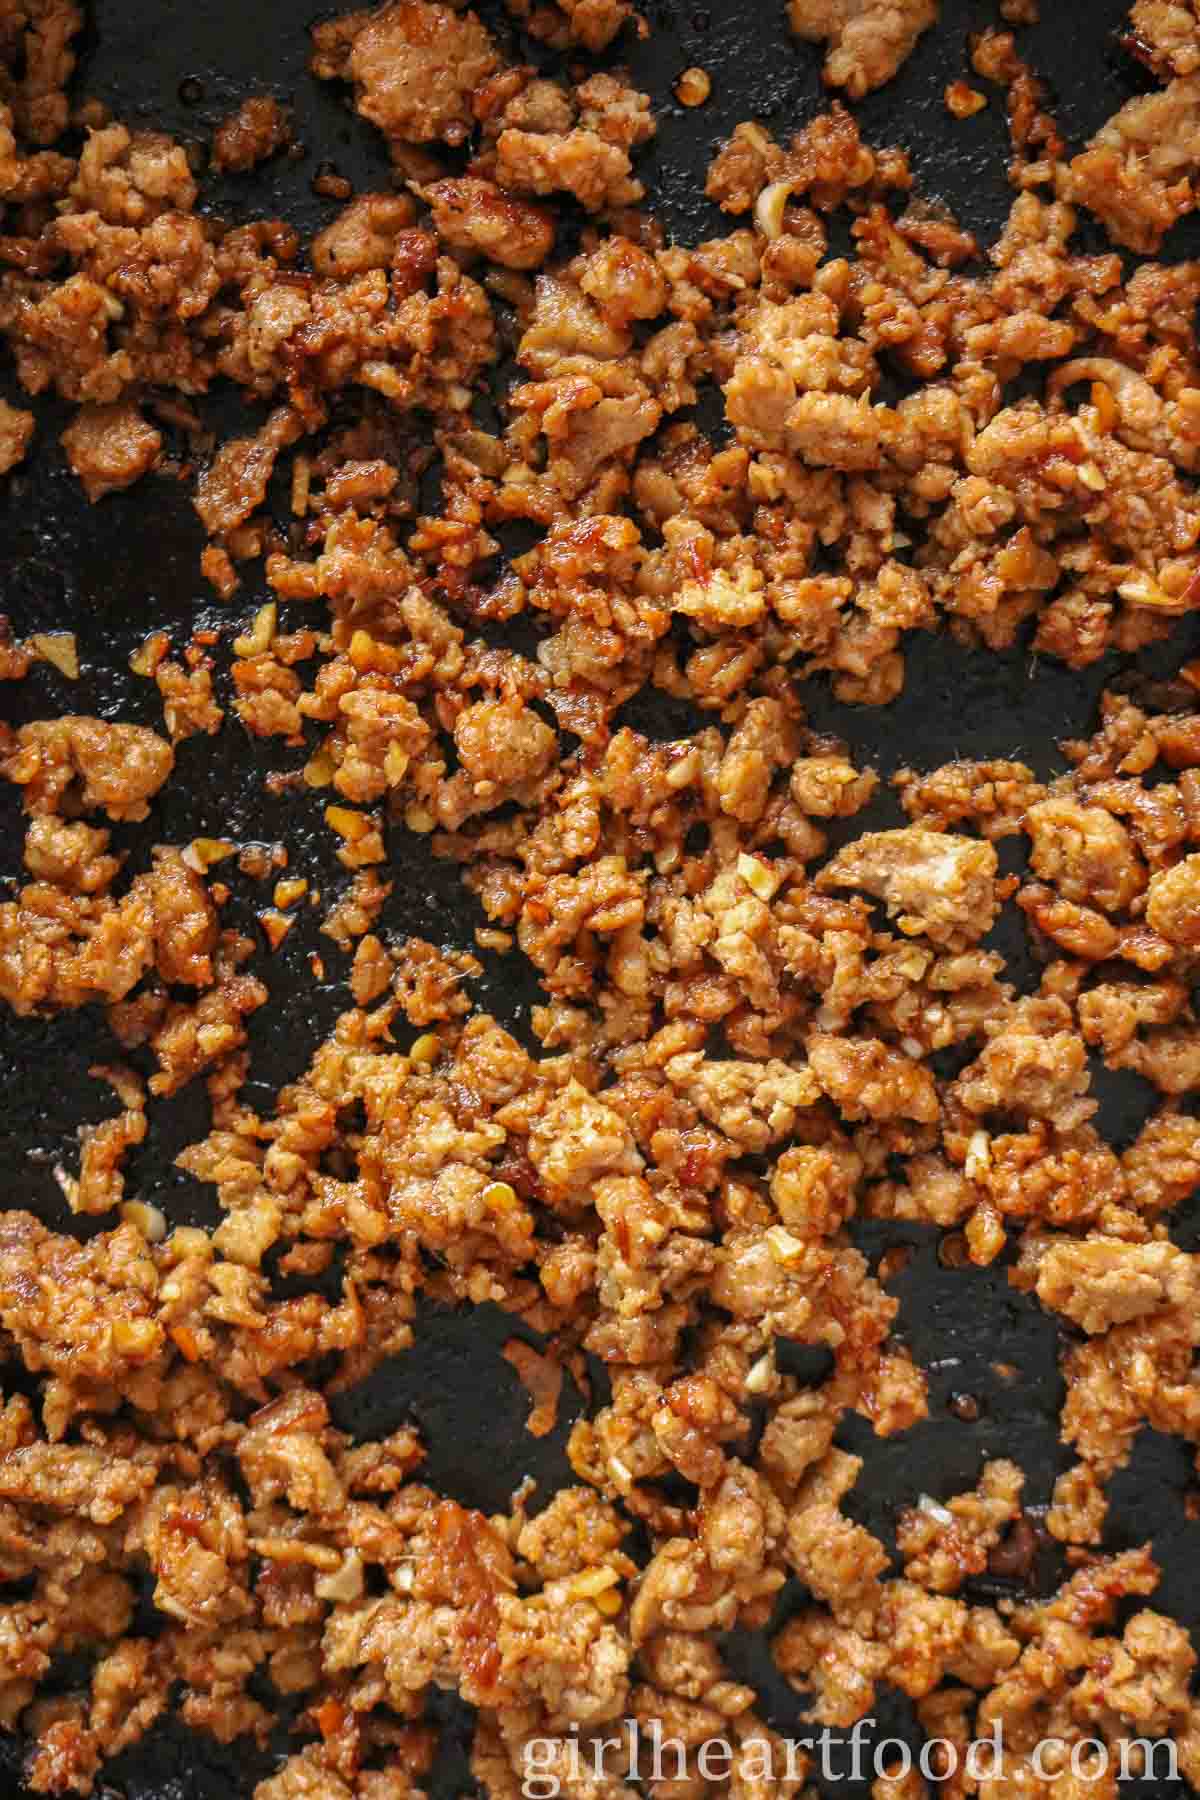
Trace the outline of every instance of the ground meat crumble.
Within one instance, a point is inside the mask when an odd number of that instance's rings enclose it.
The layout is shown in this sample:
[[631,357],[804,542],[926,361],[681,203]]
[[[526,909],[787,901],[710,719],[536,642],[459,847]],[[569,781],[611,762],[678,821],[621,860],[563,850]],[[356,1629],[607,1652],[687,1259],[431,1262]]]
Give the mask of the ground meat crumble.
[[[1109,1482],[1145,1425],[1200,1449],[1200,1275],[1170,1225],[1199,1184],[1200,685],[1195,664],[1151,695],[1106,690],[1097,728],[1046,781],[1015,759],[899,772],[899,828],[855,830],[879,778],[804,716],[801,678],[821,671],[842,700],[884,705],[903,688],[906,635],[935,627],[996,650],[1022,641],[1076,669],[1158,640],[1200,602],[1198,269],[1073,248],[1079,208],[1143,257],[1197,201],[1200,37],[1192,7],[1135,0],[1126,43],[1155,81],[1070,157],[1010,30],[972,44],[973,73],[1006,89],[1016,197],[984,264],[967,234],[914,201],[904,152],[869,146],[838,99],[784,144],[748,121],[716,153],[707,185],[733,229],[701,245],[667,244],[644,201],[636,158],[656,130],[648,99],[608,66],[518,64],[468,5],[401,0],[316,23],[310,64],[383,136],[394,186],[354,195],[309,247],[281,220],[229,227],[206,210],[184,146],[67,104],[80,12],[67,0],[0,7],[0,326],[22,389],[72,408],[59,448],[93,504],[174,464],[167,433],[189,437],[205,577],[227,603],[258,556],[272,595],[222,643],[148,638],[132,664],[160,690],[165,730],[73,713],[0,729],[0,775],[20,796],[21,877],[0,904],[0,999],[21,1016],[95,1004],[109,1022],[108,1115],[80,1129],[77,1168],[56,1170],[67,1208],[99,1221],[86,1241],[16,1208],[0,1214],[0,1328],[24,1375],[0,1407],[0,1726],[24,1734],[31,1792],[87,1794],[168,1708],[224,1741],[268,1738],[272,1691],[294,1702],[295,1747],[255,1800],[419,1800],[437,1748],[426,1699],[451,1687],[478,1713],[471,1768],[492,1800],[517,1794],[527,1745],[550,1739],[571,1800],[629,1800],[628,1773],[580,1781],[566,1755],[632,1715],[689,1746],[676,1797],[760,1794],[746,1768],[712,1782],[695,1753],[717,1734],[749,1753],[772,1735],[720,1644],[735,1626],[757,1631],[814,1720],[850,1727],[888,1685],[953,1745],[1004,1724],[1006,1793],[1043,1793],[1034,1747],[1170,1735],[1200,1783],[1195,1655],[1180,1625],[1144,1604],[1159,1582],[1148,1548],[1103,1549]],[[846,1230],[852,1219],[920,1224],[1064,1323],[1063,1469],[1043,1525],[1064,1559],[1052,1593],[1023,1587],[1038,1544],[1021,1469],[993,1456],[962,1491],[898,1508],[895,1554],[851,1514],[861,1463],[834,1435],[850,1413],[887,1438],[927,1416],[927,1376],[892,1332],[899,1305]],[[297,762],[279,782],[316,796],[348,877],[322,914],[346,1006],[296,1082],[252,1106],[248,1020],[270,1001],[220,875],[232,843],[161,844],[130,868],[121,828],[149,817],[183,740],[233,727]],[[412,1345],[416,1295],[513,1314],[504,1354],[529,1392],[531,1433],[552,1431],[566,1371],[604,1365],[609,1387],[569,1430],[570,1486],[487,1518],[428,1486],[416,1427],[357,1444],[335,1426],[329,1397]],[[394,854],[453,863],[482,909],[479,947],[523,956],[540,985],[529,1050],[476,1002],[481,960],[386,923]],[[855,99],[887,81],[937,20],[934,0],[790,0],[791,29],[825,48],[824,81]],[[221,1206],[214,1232],[177,1225],[129,1177],[160,1102],[196,1082],[210,1126],[177,1160]],[[601,53],[644,26],[626,0],[507,0],[516,24],[550,51]],[[216,129],[212,167],[239,179],[292,143],[288,108],[253,95]],[[1119,1154],[1096,1130],[1095,1063],[1141,1076],[1155,1103]],[[695,705],[699,728],[654,742],[616,717],[647,686]],[[248,436],[208,441],[189,402],[225,381],[256,406]],[[1010,902],[1040,958],[1036,991],[1020,993],[986,939]],[[0,478],[29,454],[36,414],[0,401]],[[278,943],[307,885],[281,852],[271,912]],[[691,417],[702,384],[720,393],[728,439],[711,444]],[[17,680],[47,650],[4,629],[0,673]],[[474,629],[525,615],[539,630],[524,653]],[[788,1370],[781,1343],[821,1353],[828,1371],[809,1386]],[[513,375],[502,405],[477,415],[473,399],[501,361]],[[76,1687],[40,1690],[60,1653],[82,1659]],[[533,547],[500,563],[496,530],[517,521]],[[1017,839],[1026,874],[1002,877],[997,840]],[[426,514],[420,480],[437,452],[443,496]],[[282,479],[296,529],[282,530],[266,496]],[[889,362],[908,378],[896,405],[880,397]],[[883,1777],[878,1800],[917,1800],[915,1787]],[[854,254],[828,253],[839,208]]]

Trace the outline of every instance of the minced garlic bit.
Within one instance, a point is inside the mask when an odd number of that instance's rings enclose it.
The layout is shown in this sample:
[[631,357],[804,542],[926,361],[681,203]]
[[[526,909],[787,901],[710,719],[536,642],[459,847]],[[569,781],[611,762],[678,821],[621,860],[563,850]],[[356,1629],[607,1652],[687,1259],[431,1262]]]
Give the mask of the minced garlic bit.
[[803,1259],[806,1248],[804,1241],[782,1226],[774,1226],[767,1229],[765,1236],[770,1252],[776,1261],[786,1266]]
[[257,915],[260,926],[272,950],[278,949],[294,924],[294,918],[275,909],[269,908],[262,911]]
[[487,927],[477,927],[473,935],[478,946],[487,951],[504,954],[512,949],[514,941],[512,934],[505,931]]
[[159,665],[165,659],[169,646],[169,640],[166,633],[160,631],[149,634],[138,649],[129,656],[129,665],[131,672],[139,676],[152,677]]
[[209,868],[233,855],[237,846],[230,841],[206,837],[201,837],[193,840],[182,852],[183,861],[198,873],[204,873]]
[[130,1200],[121,1204],[120,1213],[125,1222],[135,1225],[150,1243],[162,1243],[167,1233],[167,1221],[163,1212],[155,1205],[139,1200]]
[[151,1318],[117,1318],[112,1326],[113,1345],[122,1356],[138,1360],[147,1360],[161,1349],[164,1336],[163,1327]]
[[772,242],[782,235],[786,208],[795,184],[790,180],[779,180],[767,186],[760,192],[754,207],[755,226]]
[[701,68],[693,66],[684,70],[677,79],[674,90],[677,98],[682,105],[691,108],[699,107],[709,99],[712,89],[711,79],[707,72]]
[[342,837],[352,843],[364,838],[373,826],[369,815],[351,808],[335,804],[326,806],[324,815],[327,823]]
[[331,1573],[320,1576],[314,1583],[314,1591],[317,1597],[328,1602],[350,1604],[360,1599],[364,1591],[364,1574],[362,1558],[357,1550],[351,1549],[346,1555],[337,1569]]
[[401,650],[396,646],[373,636],[363,629],[354,629],[346,653],[356,668],[363,672],[393,673],[401,668],[403,659]]
[[68,679],[75,680],[79,678],[80,668],[75,634],[71,632],[34,633],[28,641],[31,648],[44,660],[56,668]]
[[782,876],[756,856],[742,852],[738,855],[737,870],[740,877],[761,900],[768,901],[774,896],[781,884]]
[[274,889],[273,898],[276,908],[284,909],[296,903],[308,891],[308,880],[303,877],[287,877],[277,882]]
[[234,654],[243,659],[266,654],[276,631],[278,609],[276,602],[268,602],[258,609],[250,631],[235,638],[233,644]]
[[[516,1192],[510,1183],[498,1181],[489,1184],[484,1190],[482,1196],[483,1202],[489,1209],[499,1211],[512,1211],[518,1204]],[[409,1055],[416,1061],[434,1060],[434,1058],[416,1058],[416,1044]]]
[[590,1599],[603,1616],[614,1617],[621,1611],[623,1603],[619,1588],[620,1577],[617,1570],[609,1566],[597,1566],[585,1570],[573,1578],[570,1584],[570,1595],[576,1599]]
[[235,853],[236,846],[229,841],[205,837],[193,840],[182,853],[184,862],[199,872],[203,872],[213,865],[230,857]]
[[968,1177],[975,1180],[985,1173],[991,1164],[990,1141],[988,1133],[981,1129],[974,1132],[969,1141],[963,1170]]
[[957,119],[967,119],[985,108],[987,104],[986,96],[961,80],[955,80],[947,85],[944,91],[944,99],[947,110]]
[[1117,585],[1117,593],[1134,606],[1167,613],[1183,613],[1192,609],[1195,603],[1185,591],[1178,595],[1167,592],[1153,577],[1143,570],[1135,570]]
[[184,1325],[168,1327],[168,1335],[188,1363],[195,1363],[199,1361],[202,1353],[200,1341],[192,1328]]
[[570,1585],[570,1591],[575,1598],[592,1597],[617,1583],[619,1579],[617,1571],[609,1566],[597,1566],[585,1570],[573,1578]]
[[291,509],[295,517],[304,517],[308,510],[311,479],[311,460],[307,455],[297,454],[292,462]]

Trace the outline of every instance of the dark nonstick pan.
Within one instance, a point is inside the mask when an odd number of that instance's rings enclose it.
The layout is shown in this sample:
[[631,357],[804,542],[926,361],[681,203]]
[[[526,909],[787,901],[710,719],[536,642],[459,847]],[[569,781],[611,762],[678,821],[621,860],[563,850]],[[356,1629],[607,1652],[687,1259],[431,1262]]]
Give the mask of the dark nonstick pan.
[[[157,480],[89,507],[60,459],[56,403],[38,403],[40,452],[0,490],[0,601],[19,637],[44,628],[76,632],[84,674],[71,685],[43,664],[0,695],[12,723],[71,710],[158,724],[158,693],[128,672],[128,657],[154,626],[185,639],[198,625],[231,623],[197,575],[202,538],[184,486]],[[929,1230],[867,1224],[853,1233],[872,1260],[902,1242],[911,1256],[892,1288],[902,1302],[898,1330],[930,1377],[930,1419],[904,1436],[879,1442],[852,1416],[838,1440],[867,1458],[847,1509],[889,1542],[896,1510],[924,1492],[941,1498],[971,1484],[984,1457],[1010,1456],[1027,1472],[1027,1500],[1043,1506],[1066,1457],[1057,1440],[1059,1328],[1007,1283],[1005,1268],[944,1270]],[[202,147],[221,118],[248,92],[270,90],[294,106],[300,150],[249,177],[205,181],[205,206],[229,219],[282,215],[308,235],[336,210],[312,191],[315,172],[330,162],[359,188],[386,184],[387,158],[377,135],[306,71],[308,17],[286,0],[209,0],[205,6],[163,6],[160,0],[94,0],[76,84],[127,122],[159,126]],[[640,164],[653,207],[674,239],[689,243],[729,228],[702,195],[712,149],[740,120],[756,116],[786,136],[822,105],[818,56],[786,33],[783,0],[648,0],[649,38],[615,46],[655,105],[660,134]],[[1088,729],[1103,685],[1161,679],[1198,648],[1194,619],[1137,663],[1112,658],[1080,674],[1015,653],[975,653],[933,636],[914,644],[902,698],[878,712],[841,706],[817,683],[803,696],[816,725],[838,733],[885,774],[905,763],[932,767],[956,755],[1019,756],[1043,774],[1063,768],[1057,741]],[[556,1434],[537,1442],[522,1429],[528,1403],[500,1349],[514,1324],[486,1307],[467,1314],[427,1312],[414,1350],[337,1404],[338,1424],[367,1436],[415,1419],[428,1445],[427,1479],[466,1505],[499,1510],[528,1473],[544,1495],[570,1477],[562,1443],[584,1400],[569,1389]],[[954,123],[941,103],[945,83],[966,73],[966,36],[997,17],[989,0],[943,0],[943,16],[893,83],[857,108],[868,140],[905,146],[923,196],[946,202],[985,247],[996,237],[1010,204],[1005,123],[999,106]],[[99,1009],[22,1021],[0,1008],[0,1182],[6,1203],[30,1207],[61,1230],[68,1216],[52,1171],[76,1156],[75,1127],[111,1111],[111,1096],[87,1069],[112,1054]],[[152,841],[184,842],[199,834],[286,842],[293,866],[330,893],[341,878],[315,805],[305,795],[272,798],[262,780],[277,760],[231,722],[216,742],[189,740],[148,827],[117,828],[137,867]],[[1118,41],[1128,0],[1043,0],[1044,21],[1021,36],[1026,55],[1049,83],[1060,129],[1077,145],[1144,83]],[[1200,1527],[1185,1505],[1193,1461],[1182,1443],[1145,1430],[1128,1469],[1114,1480],[1106,1543],[1114,1549],[1152,1539],[1164,1576],[1154,1603],[1200,1633]],[[344,959],[321,939],[329,978],[317,982],[307,960],[318,942],[313,922],[294,931],[262,970],[273,998],[253,1019],[251,1104],[266,1105],[279,1085],[296,1076],[345,1003]],[[106,1771],[99,1792],[135,1800],[241,1800],[272,1767],[287,1731],[265,1753],[241,1741],[226,1749],[166,1723]],[[383,927],[470,949],[481,914],[456,877],[397,827]],[[207,1191],[172,1166],[177,1150],[207,1129],[201,1084],[153,1108],[150,1140],[129,1162],[131,1180],[180,1222],[212,1221]],[[758,1687],[769,1723],[794,1735],[802,1704],[774,1673],[763,1639],[740,1634],[723,1645],[735,1671]],[[451,1696],[434,1697],[443,1743],[431,1787],[440,1800],[469,1795],[470,1711]],[[1119,1146],[1135,1134],[1152,1101],[1145,1082],[1096,1070],[1103,1130]],[[534,982],[496,961],[473,986],[475,1001],[523,1034]],[[981,1579],[976,1598],[1051,1589],[1062,1573],[1051,1545],[1022,1577]],[[651,735],[674,736],[689,723],[678,708],[643,696],[628,705],[627,720]],[[0,789],[4,879],[19,875],[21,835],[13,788]],[[710,71],[714,93],[703,109],[687,112],[673,99],[673,82],[692,63]],[[1031,986],[1038,974],[1018,929],[1002,940],[1013,979]],[[21,1744],[0,1739],[0,1795],[20,1795]],[[877,1709],[883,1734],[916,1737],[910,1708],[897,1696]],[[263,890],[234,877],[233,922],[249,927]],[[1200,1203],[1177,1214],[1172,1233],[1186,1249],[1200,1246]],[[237,399],[214,394],[205,404],[222,430],[239,417]],[[1169,240],[1166,255],[1200,254],[1200,231],[1182,228]],[[239,616],[268,597],[260,575],[236,596]],[[53,1673],[64,1691],[81,1678],[67,1661]],[[498,3],[479,7],[498,32],[506,29]],[[1,366],[0,389],[17,397],[10,366]],[[1153,1783],[1146,1791],[1183,1794],[1183,1784]],[[148,1597],[137,1630],[155,1629]],[[865,1793],[844,1780],[831,1792]]]

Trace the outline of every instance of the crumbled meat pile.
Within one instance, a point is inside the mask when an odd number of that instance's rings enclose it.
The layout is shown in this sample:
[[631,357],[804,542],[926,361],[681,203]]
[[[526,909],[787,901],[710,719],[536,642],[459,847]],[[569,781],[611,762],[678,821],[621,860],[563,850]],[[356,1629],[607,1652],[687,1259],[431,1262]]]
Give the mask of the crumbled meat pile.
[[[428,1693],[451,1687],[477,1711],[473,1774],[492,1800],[516,1796],[530,1743],[549,1740],[568,1800],[633,1800],[628,1774],[572,1756],[630,1716],[690,1746],[688,1771],[659,1796],[762,1795],[750,1767],[773,1736],[721,1652],[722,1632],[770,1629],[775,1663],[817,1721],[847,1727],[898,1688],[928,1734],[959,1744],[1003,1725],[1005,1793],[1068,1796],[1031,1761],[1038,1743],[1174,1736],[1185,1775],[1200,1782],[1200,1727],[1187,1634],[1144,1601],[1159,1579],[1147,1548],[1102,1549],[1107,1484],[1145,1425],[1200,1447],[1200,1270],[1170,1236],[1172,1212],[1199,1186],[1200,664],[1148,695],[1108,690],[1097,730],[1044,782],[1019,761],[963,761],[894,778],[902,825],[852,833],[880,781],[805,719],[801,679],[824,670],[841,700],[885,704],[903,687],[906,634],[936,628],[996,650],[1021,642],[1076,669],[1161,639],[1200,602],[1200,269],[1077,248],[1078,208],[1146,255],[1200,193],[1200,29],[1192,6],[1136,0],[1127,41],[1156,81],[1071,158],[1008,29],[973,43],[973,75],[1007,95],[1015,201],[982,269],[970,234],[915,199],[904,152],[869,147],[839,100],[784,143],[746,122],[715,157],[707,188],[736,226],[690,249],[665,241],[634,165],[655,127],[647,98],[611,69],[514,64],[467,6],[402,0],[317,23],[311,61],[382,134],[384,175],[307,244],[281,219],[228,228],[206,209],[184,146],[66,98],[81,14],[69,0],[0,3],[0,327],[23,389],[74,408],[61,448],[91,502],[151,476],[194,478],[206,580],[228,601],[262,556],[271,594],[237,625],[178,651],[154,629],[131,666],[160,690],[164,731],[72,713],[0,730],[0,773],[24,807],[23,874],[0,908],[0,998],[20,1015],[95,1004],[107,1013],[114,1114],[85,1130],[64,1200],[104,1226],[85,1242],[19,1209],[0,1213],[0,1329],[22,1376],[0,1409],[0,1726],[24,1734],[32,1792],[84,1795],[169,1706],[217,1738],[266,1737],[284,1700],[296,1746],[255,1800],[418,1800],[436,1749]],[[846,1232],[851,1218],[935,1227],[952,1263],[992,1265],[1064,1323],[1068,1466],[1044,1522],[1064,1566],[1057,1591],[1036,1594],[1021,1469],[990,1459],[972,1489],[901,1510],[896,1556],[851,1514],[860,1461],[834,1441],[851,1412],[887,1438],[926,1416],[926,1377],[891,1331],[899,1305]],[[276,743],[283,790],[317,799],[348,876],[322,927],[344,960],[346,1010],[272,1108],[250,1104],[247,1019],[269,1001],[251,942],[223,922],[225,842],[162,845],[130,876],[120,827],[149,818],[183,739],[224,730],[218,661],[240,726]],[[514,1314],[506,1355],[531,1392],[533,1432],[551,1430],[565,1367],[606,1366],[612,1389],[570,1431],[574,1485],[485,1518],[428,1486],[416,1429],[356,1444],[332,1423],[329,1399],[412,1345],[417,1296]],[[470,999],[479,960],[387,927],[388,859],[428,854],[457,865],[481,910],[480,948],[525,957],[541,985],[533,1053]],[[936,18],[934,0],[790,0],[793,30],[828,46],[825,78],[853,99],[889,79]],[[200,1080],[211,1127],[177,1159],[221,1204],[215,1232],[175,1226],[131,1178],[158,1099]],[[640,24],[627,0],[508,0],[519,28],[552,50],[600,52]],[[218,128],[213,165],[238,176],[291,143],[289,112],[261,94]],[[1094,1062],[1141,1076],[1157,1103],[1119,1155],[1095,1127]],[[614,716],[647,686],[700,708],[702,728],[655,743]],[[1024,914],[1043,972],[1021,993],[984,940],[1005,905]],[[214,445],[197,405],[220,382],[256,403],[257,430]],[[69,633],[0,641],[0,676],[74,663]],[[0,467],[28,454],[36,414],[0,401]],[[717,448],[690,417],[702,387],[720,391],[729,433]],[[308,883],[293,871],[261,922],[276,944]],[[693,1754],[713,1736],[735,1745],[733,1775],[711,1781]],[[812,1385],[788,1370],[795,1343],[829,1359]],[[518,520],[533,547],[505,564],[495,533]],[[517,373],[489,413],[473,407],[501,363]],[[87,1672],[70,1691],[42,1683],[65,1653]],[[1027,849],[1027,877],[1001,875],[1001,838]],[[243,846],[244,870],[281,873],[287,857]],[[437,452],[443,496],[424,513],[420,478]],[[524,613],[536,650],[506,648],[502,626]],[[852,256],[828,251],[836,211],[849,213]],[[290,532],[266,503],[277,476],[291,495]],[[881,398],[884,359],[907,378],[896,405]]]

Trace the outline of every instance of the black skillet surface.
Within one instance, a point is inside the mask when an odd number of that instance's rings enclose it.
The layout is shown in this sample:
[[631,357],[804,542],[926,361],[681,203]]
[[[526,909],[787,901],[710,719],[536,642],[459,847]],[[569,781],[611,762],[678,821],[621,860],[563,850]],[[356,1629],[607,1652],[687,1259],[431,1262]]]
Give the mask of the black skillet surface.
[[[159,724],[158,691],[128,673],[128,658],[150,628],[167,628],[181,645],[201,623],[229,635],[267,596],[259,574],[228,607],[217,605],[196,574],[202,536],[184,490],[163,479],[89,507],[62,464],[59,408],[40,402],[36,457],[0,490],[0,594],[18,635],[54,628],[76,631],[84,670],[75,684],[42,665],[0,697],[12,722],[72,710]],[[942,1498],[971,1484],[984,1457],[1011,1456],[1027,1471],[1027,1500],[1042,1505],[1067,1457],[1057,1440],[1059,1328],[1008,1286],[1004,1270],[943,1270],[931,1230],[864,1225],[854,1235],[871,1257],[904,1242],[912,1257],[890,1286],[902,1302],[898,1331],[930,1376],[930,1419],[902,1438],[872,1443],[869,1427],[851,1417],[838,1439],[867,1457],[848,1509],[889,1540],[896,1510],[923,1492]],[[129,123],[155,124],[203,146],[217,121],[247,92],[269,89],[294,105],[302,151],[247,178],[205,182],[205,206],[228,219],[281,215],[309,235],[336,210],[311,192],[315,171],[330,161],[359,187],[386,185],[387,163],[376,134],[305,70],[308,18],[284,0],[163,7],[162,0],[94,0],[78,84]],[[675,239],[688,243],[729,228],[702,196],[710,152],[740,119],[755,116],[786,135],[820,107],[819,57],[787,36],[781,0],[649,0],[650,39],[618,46],[637,84],[653,94],[660,135],[641,162],[653,205]],[[1112,659],[1080,675],[1015,654],[972,654],[939,637],[916,641],[902,698],[880,711],[841,707],[816,683],[804,696],[813,718],[887,773],[904,762],[930,768],[957,754],[1022,756],[1042,774],[1062,767],[1056,741],[1086,731],[1105,682],[1163,677],[1198,646],[1194,621],[1133,666]],[[499,1349],[513,1324],[492,1308],[467,1314],[427,1313],[415,1349],[337,1407],[339,1424],[367,1437],[415,1418],[429,1446],[428,1479],[467,1505],[499,1510],[528,1473],[544,1498],[569,1476],[562,1441],[584,1401],[572,1392],[559,1431],[538,1443],[522,1430],[527,1402]],[[996,237],[1011,200],[1002,104],[955,124],[940,101],[945,83],[965,73],[966,33],[995,19],[987,0],[943,0],[943,18],[892,84],[858,108],[868,138],[908,148],[922,194],[946,201],[985,246]],[[113,1051],[97,1009],[24,1022],[0,1011],[0,1178],[7,1203],[30,1207],[61,1229],[67,1220],[53,1165],[76,1166],[75,1126],[111,1112],[111,1094],[86,1071]],[[149,825],[114,833],[136,869],[153,843],[209,835],[287,842],[292,866],[329,894],[341,878],[315,803],[304,793],[274,800],[261,786],[267,771],[304,752],[265,751],[231,720],[217,741],[189,741]],[[258,966],[273,998],[251,1021],[251,1102],[265,1107],[280,1084],[296,1076],[345,1003],[345,961],[311,918]],[[1034,67],[1049,80],[1060,126],[1077,145],[1145,82],[1115,41],[1128,0],[1043,0],[1044,22],[1021,36]],[[1129,1469],[1114,1480],[1107,1543],[1115,1549],[1152,1538],[1164,1572],[1155,1604],[1185,1620],[1200,1643],[1200,1526],[1184,1516],[1192,1462],[1181,1443],[1143,1432]],[[105,1773],[112,1800],[241,1800],[273,1765],[283,1734],[266,1754],[240,1742],[227,1750],[165,1724]],[[384,927],[471,949],[479,909],[425,845],[394,829]],[[129,1159],[131,1187],[155,1198],[175,1221],[211,1222],[211,1194],[172,1166],[176,1152],[206,1129],[203,1091],[199,1085],[152,1107],[149,1142]],[[725,1644],[733,1668],[759,1687],[766,1716],[782,1732],[800,1733],[800,1702],[773,1673],[763,1639],[742,1634]],[[473,987],[476,1001],[524,1035],[536,983],[512,960],[491,962]],[[431,1704],[446,1728],[432,1790],[443,1800],[474,1793],[465,1760],[470,1710],[440,1695]],[[1119,1145],[1135,1133],[1153,1098],[1145,1083],[1098,1070],[1103,1129]],[[630,722],[661,738],[689,728],[683,711],[643,694],[626,709]],[[673,100],[672,82],[691,63],[708,68],[715,88],[707,107],[688,113]],[[14,790],[0,790],[4,880],[19,877],[21,833]],[[1018,928],[997,928],[1014,978],[1028,987],[1038,975]],[[880,1697],[880,1734],[913,1735],[912,1710],[898,1696]],[[251,932],[264,889],[234,876],[233,919]],[[19,1745],[0,1742],[0,1794],[21,1795]],[[1043,1552],[1033,1590],[1051,1588],[1060,1574],[1053,1549]],[[1177,1220],[1179,1242],[1200,1243],[1200,1206]],[[240,403],[218,394],[204,403],[227,429]],[[1200,232],[1181,228],[1166,253],[1196,254]],[[316,983],[307,958],[319,942],[329,976]],[[62,1690],[81,1680],[79,1665],[56,1671]],[[147,1600],[138,1630],[154,1631],[155,1615]],[[978,1585],[980,1600],[1005,1590],[995,1581]],[[978,1418],[963,1419],[962,1395],[976,1401]],[[498,3],[480,9],[503,32]],[[865,1792],[842,1780],[832,1792]]]

